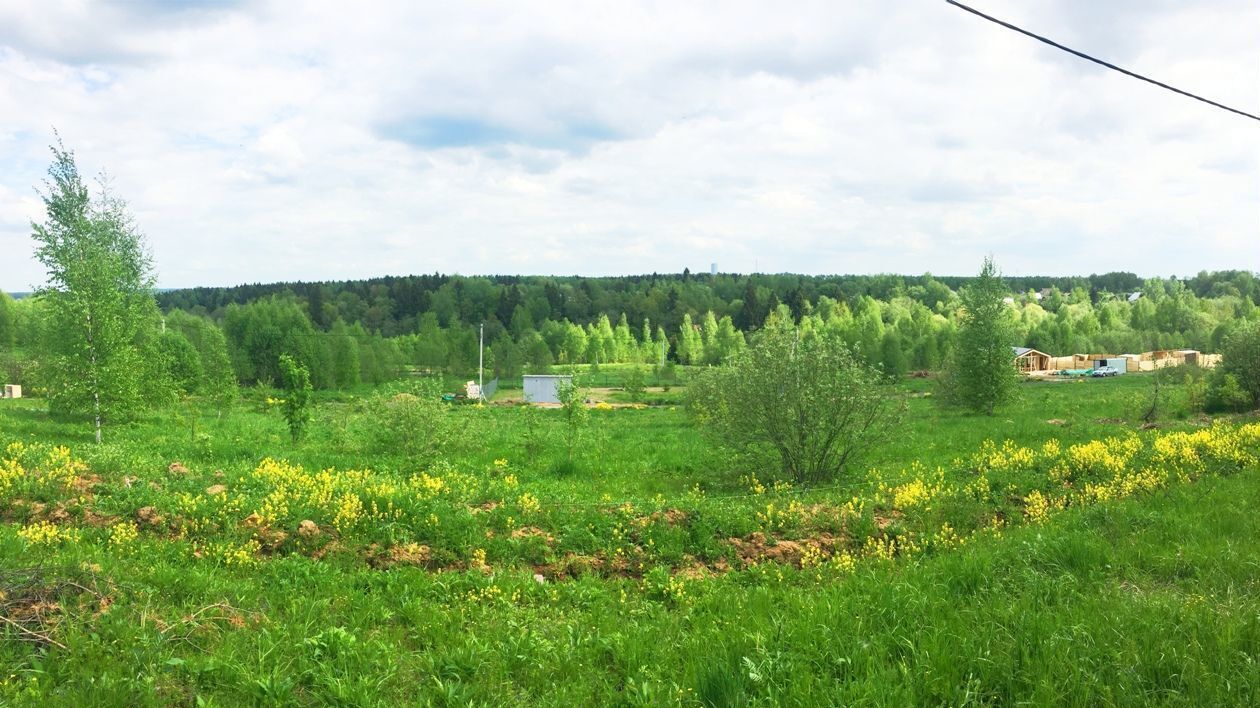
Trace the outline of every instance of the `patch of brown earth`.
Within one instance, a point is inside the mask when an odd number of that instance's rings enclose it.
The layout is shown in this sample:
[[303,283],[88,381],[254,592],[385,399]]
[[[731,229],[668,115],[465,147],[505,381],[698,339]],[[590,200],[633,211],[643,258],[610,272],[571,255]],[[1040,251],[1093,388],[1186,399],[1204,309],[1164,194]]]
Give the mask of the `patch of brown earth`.
[[366,551],[368,565],[376,569],[383,570],[398,565],[404,565],[422,567],[427,567],[431,559],[431,549],[426,545],[415,543],[409,543],[392,546],[386,549],[381,547],[377,544],[372,544]]
[[63,503],[57,503],[47,515],[47,520],[54,524],[63,524],[70,520],[70,515]]
[[509,536],[514,539],[541,538],[547,545],[551,545],[554,541],[554,537],[540,528],[529,526],[514,529]]
[[90,508],[86,507],[83,510],[83,523],[86,525],[99,528],[103,528],[111,526],[117,521],[118,517],[113,515],[106,515],[100,514]]
[[139,509],[136,513],[136,518],[141,526],[150,527],[157,527],[162,525],[165,519],[154,506],[146,506]]
[[744,564],[770,562],[799,566],[806,550],[811,548],[829,554],[843,544],[843,540],[825,532],[815,537],[795,540],[776,540],[769,538],[762,532],[754,532],[745,539],[730,537],[727,542],[733,546],[740,561]]
[[299,523],[297,533],[304,540],[309,541],[319,537],[322,533],[319,527],[313,520],[305,519]]
[[875,515],[876,524],[878,529],[883,531],[898,521],[903,517],[903,512],[897,509],[893,509],[887,516],[877,513]]
[[675,508],[671,508],[663,510],[657,511],[645,517],[646,521],[653,523],[664,521],[668,526],[675,526],[684,523],[689,517],[688,512]]
[[72,484],[72,488],[81,496],[90,495],[95,487],[102,481],[99,475],[91,474],[91,475],[76,477]]

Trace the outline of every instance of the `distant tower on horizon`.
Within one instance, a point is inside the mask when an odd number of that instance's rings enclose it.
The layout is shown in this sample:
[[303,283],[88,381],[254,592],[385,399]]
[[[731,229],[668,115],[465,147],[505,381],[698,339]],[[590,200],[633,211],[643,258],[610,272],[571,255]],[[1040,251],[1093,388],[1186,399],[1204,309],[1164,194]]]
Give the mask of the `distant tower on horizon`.
[[718,271],[717,270],[717,263],[712,261],[711,266],[711,271],[710,269],[711,276],[716,276]]

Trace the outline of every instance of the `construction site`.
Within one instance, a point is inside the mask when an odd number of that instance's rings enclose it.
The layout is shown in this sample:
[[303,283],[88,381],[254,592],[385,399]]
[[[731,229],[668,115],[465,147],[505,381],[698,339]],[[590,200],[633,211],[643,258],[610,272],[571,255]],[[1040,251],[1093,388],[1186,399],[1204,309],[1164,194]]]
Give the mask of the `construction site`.
[[1120,374],[1146,372],[1168,367],[1190,365],[1213,368],[1221,361],[1221,354],[1206,354],[1196,350],[1187,349],[1150,351],[1139,354],[1117,354],[1095,353],[1054,356],[1027,347],[1013,347],[1014,363],[1020,372],[1033,377],[1076,375],[1089,375],[1094,371],[1106,367]]

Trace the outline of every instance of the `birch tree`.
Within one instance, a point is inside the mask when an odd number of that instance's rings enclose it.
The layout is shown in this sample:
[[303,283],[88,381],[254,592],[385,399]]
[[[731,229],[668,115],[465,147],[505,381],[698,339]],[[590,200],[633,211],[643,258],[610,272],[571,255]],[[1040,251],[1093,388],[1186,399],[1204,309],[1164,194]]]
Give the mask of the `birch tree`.
[[986,258],[980,273],[959,294],[962,306],[954,349],[941,378],[942,400],[949,404],[959,405],[978,413],[993,415],[997,407],[1009,402],[1017,395],[1019,375],[1014,365],[1014,314],[1003,299],[1008,291],[991,258]]
[[110,194],[102,180],[100,195],[94,199],[80,175],[72,153],[59,144],[52,148],[53,158],[42,195],[47,214],[43,224],[32,223],[36,259],[47,269],[47,283],[36,290],[46,305],[47,319],[38,353],[40,377],[53,411],[89,414],[92,419],[98,444],[102,438],[102,429],[108,422],[135,412],[145,400],[141,387],[146,362],[139,347],[143,328],[152,325],[156,315],[150,257],[124,203]]

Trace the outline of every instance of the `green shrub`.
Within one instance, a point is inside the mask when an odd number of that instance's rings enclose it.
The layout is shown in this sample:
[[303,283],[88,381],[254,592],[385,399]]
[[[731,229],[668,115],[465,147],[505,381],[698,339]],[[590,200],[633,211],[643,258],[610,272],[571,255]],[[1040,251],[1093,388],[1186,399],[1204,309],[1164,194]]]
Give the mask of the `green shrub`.
[[763,468],[776,462],[783,472],[798,482],[817,482],[835,478],[854,460],[884,440],[904,410],[900,401],[892,396],[881,372],[861,362],[843,342],[833,337],[802,337],[790,322],[767,326],[751,347],[732,357],[730,365],[709,369],[695,378],[689,387],[688,404],[698,420],[717,442]]
[[[1246,322],[1236,326],[1225,338],[1222,348],[1222,360],[1220,368],[1224,374],[1234,376],[1233,384],[1228,384],[1222,379],[1217,383],[1221,386],[1236,386],[1246,393],[1246,405],[1253,408],[1260,399],[1260,322]],[[1223,393],[1234,395],[1232,401],[1241,405],[1244,399],[1237,396],[1235,391],[1227,389]]]
[[571,382],[563,383],[558,387],[557,396],[561,403],[566,447],[566,460],[572,464],[584,431],[589,420],[589,411],[586,405],[588,391],[578,385],[578,381],[575,379]]
[[350,423],[351,439],[359,440],[367,453],[395,453],[405,455],[411,461],[426,464],[438,459],[442,452],[456,446],[461,441],[461,431],[452,418],[449,405],[442,401],[440,385],[432,380],[389,386],[367,398],[358,416]]
[[312,388],[308,368],[287,354],[282,354],[279,361],[283,388],[285,398],[281,406],[282,413],[288,425],[293,441],[298,441],[304,437],[311,418],[310,399]]
[[625,392],[633,402],[638,402],[642,401],[645,390],[645,375],[641,368],[636,366],[631,368],[627,373],[624,381],[623,388]]
[[1237,375],[1220,369],[1212,377],[1207,389],[1204,402],[1204,410],[1208,412],[1236,412],[1248,410],[1254,407],[1254,400],[1251,393],[1244,388]]

